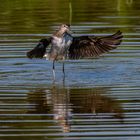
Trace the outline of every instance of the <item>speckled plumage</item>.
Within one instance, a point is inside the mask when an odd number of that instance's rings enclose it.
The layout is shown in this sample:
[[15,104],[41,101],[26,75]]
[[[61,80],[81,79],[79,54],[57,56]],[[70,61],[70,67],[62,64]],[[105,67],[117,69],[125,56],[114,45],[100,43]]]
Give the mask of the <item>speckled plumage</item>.
[[59,37],[55,35],[52,36],[51,44],[51,48],[49,54],[48,52],[47,56],[49,59],[50,60],[58,60],[65,59],[67,56],[68,51],[71,44],[72,44],[73,38],[71,35],[66,32],[66,33],[63,34],[63,36]]

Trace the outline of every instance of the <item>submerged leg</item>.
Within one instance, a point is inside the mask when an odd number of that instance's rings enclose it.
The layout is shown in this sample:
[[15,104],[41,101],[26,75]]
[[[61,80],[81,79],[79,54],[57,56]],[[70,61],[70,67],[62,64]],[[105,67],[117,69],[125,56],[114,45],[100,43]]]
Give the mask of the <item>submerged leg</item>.
[[53,60],[53,79],[55,82],[55,60]]

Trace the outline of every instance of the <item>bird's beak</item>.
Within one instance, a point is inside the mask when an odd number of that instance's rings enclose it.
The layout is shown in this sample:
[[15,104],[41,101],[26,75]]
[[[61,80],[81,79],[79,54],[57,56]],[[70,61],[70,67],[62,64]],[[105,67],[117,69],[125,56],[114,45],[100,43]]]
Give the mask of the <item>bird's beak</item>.
[[70,26],[67,32],[67,33],[71,34],[75,33],[71,30]]
[[68,34],[72,34],[74,33],[70,30],[68,30],[67,32]]

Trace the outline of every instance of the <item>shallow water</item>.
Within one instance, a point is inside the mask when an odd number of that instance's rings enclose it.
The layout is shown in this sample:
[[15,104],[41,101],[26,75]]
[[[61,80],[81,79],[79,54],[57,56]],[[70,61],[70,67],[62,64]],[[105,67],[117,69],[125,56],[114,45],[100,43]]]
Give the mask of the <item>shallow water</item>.
[[[46,140],[50,139],[65,140],[117,140],[131,139],[136,140],[140,140],[140,69],[140,36],[139,7],[140,3],[139,0],[122,0],[108,1],[102,0],[74,1],[70,2],[62,0],[54,1],[44,0],[17,0],[13,1],[7,0],[0,6],[0,140],[13,140],[18,139],[25,140]],[[56,79],[55,84],[52,79],[52,63],[43,59],[29,60],[26,56],[26,52],[35,46],[39,39],[46,37],[53,33],[62,22],[68,23],[71,19],[72,29],[75,33],[74,35],[93,35],[102,36],[111,34],[118,30],[122,30],[124,37],[122,44],[115,50],[100,57],[100,59],[85,59],[73,61],[67,60],[65,63],[66,77],[63,82],[62,66],[62,62],[56,63]],[[70,5],[72,8],[72,15],[70,20],[69,11]]]

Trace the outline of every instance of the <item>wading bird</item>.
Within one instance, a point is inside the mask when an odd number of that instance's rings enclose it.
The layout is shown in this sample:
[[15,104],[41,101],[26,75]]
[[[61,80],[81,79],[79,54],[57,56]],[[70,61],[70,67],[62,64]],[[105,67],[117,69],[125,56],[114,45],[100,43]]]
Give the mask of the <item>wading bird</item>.
[[[104,53],[108,52],[111,50],[115,49],[121,43],[122,39],[122,32],[118,31],[115,34],[103,37],[89,36],[81,36],[73,37],[71,33],[70,26],[66,24],[62,24],[56,32],[50,37],[43,39],[40,40],[38,45],[34,48],[31,51],[27,52],[27,57],[31,59],[34,58],[43,58],[44,56],[53,61],[53,77],[55,81],[55,61],[59,60],[63,60],[63,72],[65,78],[64,64],[64,60],[67,59],[77,59],[89,57],[97,57]],[[46,51],[46,47],[47,49],[49,45],[51,46],[49,51],[47,53]]]

